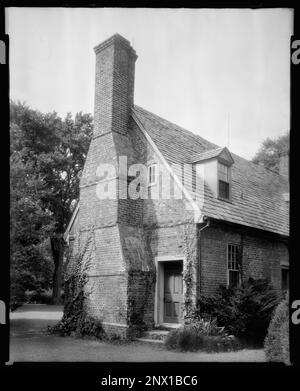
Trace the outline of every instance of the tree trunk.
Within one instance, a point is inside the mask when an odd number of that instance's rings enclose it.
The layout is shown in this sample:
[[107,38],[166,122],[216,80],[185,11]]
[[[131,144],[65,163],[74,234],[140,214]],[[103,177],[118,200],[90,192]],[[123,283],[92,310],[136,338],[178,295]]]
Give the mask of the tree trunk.
[[53,259],[54,263],[53,284],[53,289],[52,298],[53,304],[61,304],[62,302],[61,298],[62,280],[63,265],[64,245],[64,241],[62,237],[52,237],[51,240],[51,246]]

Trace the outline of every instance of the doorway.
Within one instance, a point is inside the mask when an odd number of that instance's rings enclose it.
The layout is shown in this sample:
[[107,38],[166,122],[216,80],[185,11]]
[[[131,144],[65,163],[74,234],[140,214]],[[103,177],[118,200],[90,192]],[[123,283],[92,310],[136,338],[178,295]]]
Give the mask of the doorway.
[[163,323],[180,323],[182,319],[182,313],[183,291],[183,278],[182,274],[183,268],[181,260],[176,262],[164,262],[164,290],[163,303],[164,301],[163,310]]

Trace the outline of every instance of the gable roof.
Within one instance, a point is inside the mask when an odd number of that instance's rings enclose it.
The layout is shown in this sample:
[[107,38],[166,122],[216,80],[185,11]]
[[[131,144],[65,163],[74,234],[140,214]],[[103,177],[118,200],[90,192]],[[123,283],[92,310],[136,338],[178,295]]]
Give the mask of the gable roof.
[[214,158],[221,157],[229,163],[233,165],[234,161],[227,147],[218,147],[220,148],[213,149],[200,153],[194,154],[191,156],[190,163],[195,163]]
[[[289,205],[284,196],[289,190],[289,184],[287,179],[259,165],[249,161],[235,154],[231,154],[234,161],[232,168],[232,202],[221,201],[213,195],[207,185],[204,185],[204,203],[202,209],[203,214],[212,218],[255,228],[285,236],[289,236]],[[199,155],[208,156],[221,152],[223,149],[199,136],[176,125],[135,105],[133,111],[136,116],[161,153],[169,164],[176,163],[191,163],[191,157]],[[187,182],[186,187],[191,187]]]

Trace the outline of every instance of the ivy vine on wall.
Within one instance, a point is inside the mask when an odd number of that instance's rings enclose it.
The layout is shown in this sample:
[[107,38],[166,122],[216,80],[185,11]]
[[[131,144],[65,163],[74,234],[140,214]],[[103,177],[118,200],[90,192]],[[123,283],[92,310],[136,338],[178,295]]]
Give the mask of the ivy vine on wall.
[[185,284],[184,301],[184,310],[185,312],[184,317],[187,318],[191,312],[195,309],[195,304],[193,298],[195,294],[195,287],[196,283],[195,278],[196,278],[195,263],[197,260],[197,237],[195,234],[195,224],[186,224],[184,227],[184,238],[185,250],[186,262],[184,263],[183,276],[183,280]]
[[91,265],[91,252],[89,250],[94,238],[94,230],[90,230],[82,251],[74,255],[69,252],[67,256],[67,268],[65,276],[65,295],[64,312],[62,320],[56,325],[48,330],[52,333],[55,333],[64,336],[69,335],[84,336],[88,335],[98,338],[103,338],[104,332],[100,321],[88,315],[86,307],[86,300],[92,292],[87,290],[86,288],[88,280],[88,271]]

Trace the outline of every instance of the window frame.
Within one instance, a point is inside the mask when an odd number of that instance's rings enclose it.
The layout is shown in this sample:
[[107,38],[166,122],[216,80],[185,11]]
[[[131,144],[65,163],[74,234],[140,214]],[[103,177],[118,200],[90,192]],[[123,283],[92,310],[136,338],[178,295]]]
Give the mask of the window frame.
[[[228,202],[232,202],[231,185],[231,166],[222,161],[217,160],[217,185],[218,199]],[[220,181],[228,184],[228,198],[227,198],[220,196]],[[221,179],[220,170],[220,166],[223,166],[227,168],[227,180],[224,180],[223,176]]]
[[[289,266],[283,265],[281,265],[281,291],[285,293],[285,292],[289,291],[290,279],[290,273]],[[283,271],[287,272],[287,277],[286,275],[287,279],[286,281],[287,283],[287,288],[285,289],[283,289]]]
[[[240,287],[241,285],[241,268],[239,267],[240,263],[241,260],[239,259],[241,252],[241,246],[237,244],[233,243],[227,243],[226,251],[226,258],[227,278],[227,286],[229,289],[230,285],[230,271],[233,272],[237,272],[238,274],[238,283],[236,287]],[[235,248],[235,258],[234,262],[235,264],[235,268],[229,267],[229,263],[230,261],[232,267],[232,258],[229,262],[229,249],[231,247]]]
[[195,165],[192,165],[192,193],[195,194],[197,190],[197,170]]
[[[148,188],[153,186],[157,184],[157,163],[150,163],[152,164],[148,165],[148,173],[147,184]],[[154,168],[154,182],[150,182],[150,178],[151,178],[150,174],[151,168]]]

